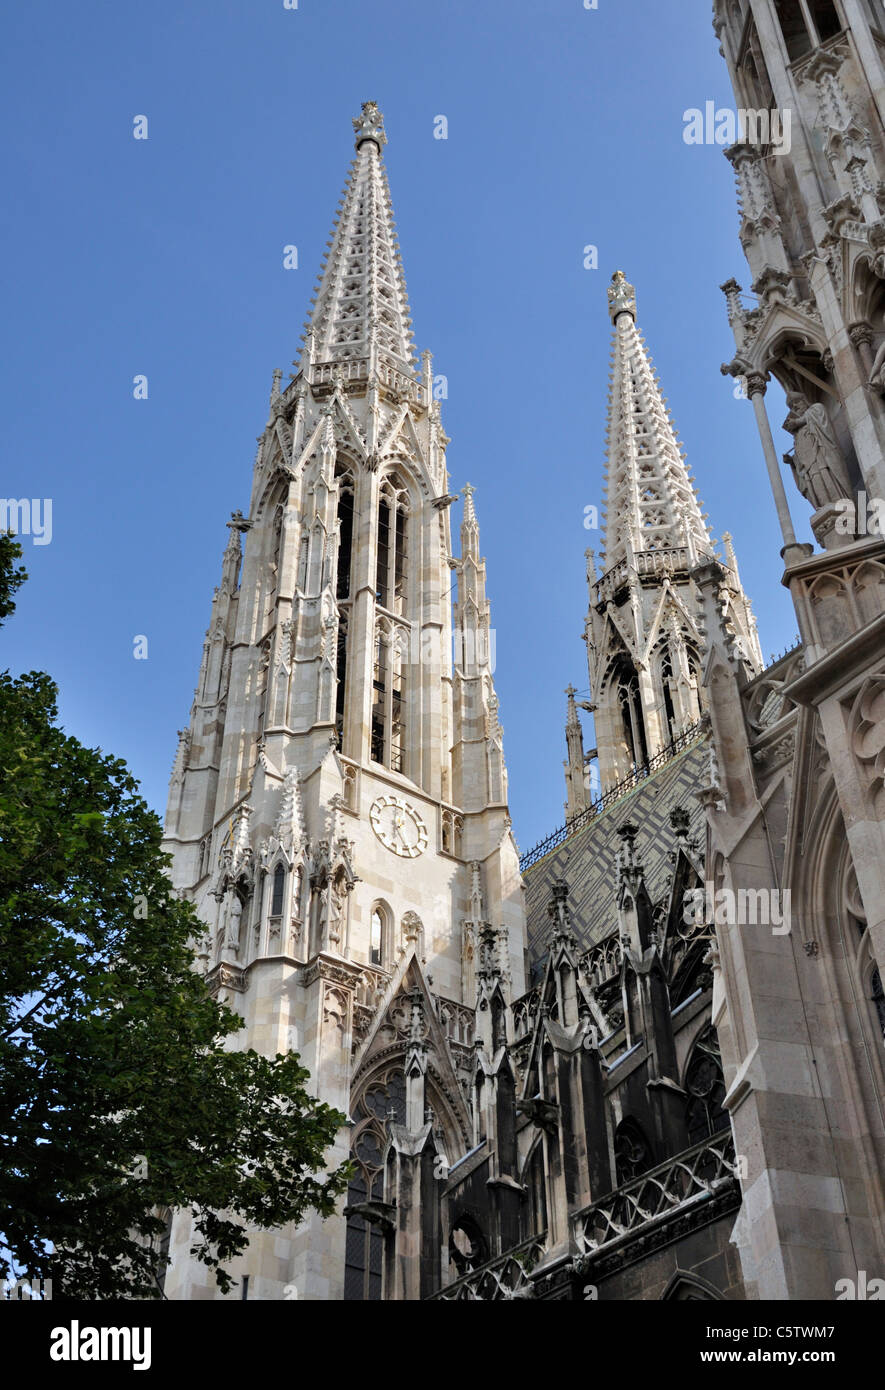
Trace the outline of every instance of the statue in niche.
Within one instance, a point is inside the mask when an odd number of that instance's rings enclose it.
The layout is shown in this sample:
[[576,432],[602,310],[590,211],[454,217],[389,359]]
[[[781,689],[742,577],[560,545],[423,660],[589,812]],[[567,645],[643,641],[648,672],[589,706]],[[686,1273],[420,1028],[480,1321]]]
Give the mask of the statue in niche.
[[878,350],[872,365],[869,384],[873,389],[882,394],[885,394],[885,339],[884,339]]
[[241,923],[243,904],[239,893],[235,889],[231,892],[228,912],[227,935],[226,946],[238,954],[239,948]]
[[816,509],[852,497],[852,485],[825,406],[821,403],[809,404],[808,398],[802,392],[789,392],[786,396],[789,414],[782,427],[795,437],[794,458],[790,460],[799,490]]
[[329,930],[329,941],[336,946],[340,940],[340,933],[342,914],[342,887],[340,879],[337,875],[329,884],[329,912],[328,916]]

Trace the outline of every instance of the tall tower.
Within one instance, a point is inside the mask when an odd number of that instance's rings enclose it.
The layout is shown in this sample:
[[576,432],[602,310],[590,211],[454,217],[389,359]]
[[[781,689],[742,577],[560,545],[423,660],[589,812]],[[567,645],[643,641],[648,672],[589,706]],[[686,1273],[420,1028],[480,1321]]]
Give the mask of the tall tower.
[[859,490],[869,498],[885,497],[885,377],[882,347],[885,331],[885,60],[882,46],[885,17],[879,0],[717,0],[714,17],[739,107],[738,140],[726,152],[735,172],[741,217],[740,237],[753,277],[750,303],[734,278],[723,285],[737,351],[723,371],[742,379],[753,402],[786,547],[796,545],[796,535],[765,408],[766,384],[773,374],[787,393],[788,416],[783,425],[796,442],[786,459],[798,488],[813,508],[812,531],[827,549],[854,539],[854,528],[840,523],[840,502],[853,503]]
[[[740,236],[753,278],[749,303],[735,279],[723,285],[737,351],[723,371],[743,380],[753,407],[783,540],[784,577],[796,609],[801,645],[754,679],[747,677],[718,618],[715,572],[699,573],[708,639],[705,667],[714,751],[709,788],[701,789],[708,811],[707,877],[732,896],[779,902],[790,915],[779,931],[717,919],[714,1006],[737,1152],[747,1157],[742,1215],[735,1234],[747,1282],[765,1299],[827,1299],[885,1261],[885,996],[885,810],[882,749],[885,743],[885,551],[878,514],[885,487],[885,19],[880,0],[715,0],[714,21],[742,115],[738,141],[725,152],[735,169],[740,205]],[[773,377],[786,392],[790,483],[785,485],[766,406],[767,385]],[[822,550],[796,538],[794,483],[812,510],[808,523]]]
[[[656,756],[701,717],[704,698],[700,680],[703,640],[699,625],[699,599],[691,571],[713,551],[713,542],[644,341],[637,327],[635,291],[618,271],[607,296],[614,333],[608,414],[605,489],[607,511],[602,574],[596,575],[594,552],[588,552],[589,609],[585,629],[602,791],[607,790]],[[727,537],[723,595],[748,662],[758,669],[762,665],[755,622],[742,588],[732,545]],[[571,693],[567,729],[569,760],[567,767],[570,815],[582,810],[577,763],[583,752]]]
[[[367,102],[354,123],[356,149],[309,316],[296,373],[284,390],[275,370],[268,419],[257,450],[248,516],[233,514],[188,728],[179,737],[165,827],[175,882],[212,930],[203,966],[209,987],[245,1018],[239,1044],[269,1053],[299,1052],[318,1096],[351,1117],[330,1160],[354,1153],[360,1172],[349,1199],[350,1226],[343,1216],[254,1237],[233,1275],[249,1277],[249,1297],[358,1298],[378,1297],[376,1247],[381,1235],[364,1214],[378,1192],[380,1153],[377,1117],[389,1107],[404,1124],[427,1112],[451,1163],[473,1143],[469,1090],[479,931],[489,938],[508,990],[523,993],[525,934],[517,853],[511,832],[479,529],[471,489],[467,487],[459,559],[451,553],[446,445],[428,352],[415,359],[406,288],[382,154],[386,138],[378,106]],[[176,1216],[166,1293],[173,1298],[212,1297],[205,1270],[187,1258],[190,1216]],[[406,1077],[407,1054],[423,1057],[420,1081]],[[459,591],[453,619],[453,571]]]

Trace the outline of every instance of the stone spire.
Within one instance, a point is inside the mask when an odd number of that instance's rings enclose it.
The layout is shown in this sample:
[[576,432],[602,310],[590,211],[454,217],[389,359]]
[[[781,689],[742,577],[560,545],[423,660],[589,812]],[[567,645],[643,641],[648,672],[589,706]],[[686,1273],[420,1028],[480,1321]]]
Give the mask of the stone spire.
[[566,740],[568,757],[564,764],[568,794],[565,808],[567,820],[571,820],[587,808],[589,803],[588,790],[585,784],[585,755],[582,729],[575,700],[576,690],[570,685],[565,692],[567,700]]
[[395,228],[390,192],[381,152],[386,141],[381,113],[374,102],[364,103],[360,116],[354,119],[356,153],[339,207],[305,332],[305,358],[301,367],[338,363],[348,375],[388,378],[390,370],[414,379],[417,372],[405,278]]
[[616,273],[608,293],[610,315],[614,328],[607,436],[606,488],[607,518],[603,569],[607,572],[624,560],[633,565],[635,555],[654,550],[688,547],[690,566],[712,548],[710,534],[646,345],[636,326],[636,296],[622,272]]
[[[354,124],[356,152],[308,320],[305,349],[294,378],[285,388],[275,371],[247,504],[230,519],[231,538],[200,669],[200,687],[170,793],[165,845],[172,855],[174,882],[210,930],[205,972],[211,986],[235,1000],[244,1022],[236,1044],[271,1056],[290,1046],[310,1074],[311,1092],[345,1115],[359,1116],[369,1074],[358,1071],[357,1052],[383,1026],[378,1011],[394,980],[413,990],[407,1052],[408,1125],[391,1125],[390,1190],[402,1240],[419,1241],[416,1224],[440,1148],[437,1120],[453,1158],[470,1146],[467,1099],[456,1099],[460,1119],[437,1087],[424,1096],[425,1042],[432,1048],[434,1068],[453,1066],[429,990],[473,1009],[485,924],[491,922],[499,956],[495,988],[488,997],[490,1048],[485,1093],[493,1095],[509,993],[525,993],[526,936],[519,858],[510,824],[485,567],[473,498],[466,494],[459,559],[442,420],[430,355],[414,361],[406,292],[383,166],[384,126],[378,107],[368,102]],[[310,1213],[297,1232],[249,1232],[254,1268],[275,1271],[253,1296],[275,1298],[293,1281],[303,1298],[342,1298],[353,1282],[347,1216]],[[203,1287],[202,1271],[176,1236],[181,1256],[166,1288],[177,1298]],[[363,1136],[339,1130],[332,1164]],[[373,1213],[389,1219],[371,1173]],[[450,1015],[451,1028],[469,1035],[467,1014]],[[409,1272],[409,1298],[430,1292]],[[454,1097],[459,1081],[446,1070],[445,1096]],[[512,1105],[509,1071],[500,1103]]]
[[276,839],[291,853],[304,842],[304,821],[299,774],[297,767],[289,767],[286,772],[281,793],[279,809],[274,832]]
[[461,541],[462,557],[469,555],[475,559],[479,560],[479,527],[473,500],[474,494],[474,487],[468,482],[462,490],[464,495],[464,507],[460,533]]
[[[697,724],[705,704],[700,682],[705,637],[695,573],[711,562],[721,571],[722,597],[741,650],[751,665],[761,665],[754,620],[740,583],[733,547],[728,543],[728,564],[722,567],[713,557],[713,541],[646,347],[636,325],[636,295],[622,272],[615,274],[607,301],[614,332],[606,465],[607,521],[602,575],[588,564],[590,604],[585,630],[601,784],[605,792],[672,746],[683,732]],[[577,742],[573,727],[567,728],[569,805],[577,808]]]
[[455,731],[453,766],[456,794],[465,810],[489,804],[505,804],[507,797],[507,778],[503,754],[503,733],[493,681],[495,662],[494,632],[491,627],[490,604],[486,595],[486,565],[481,556],[479,528],[473,500],[473,488],[468,484],[464,487],[465,501],[460,533],[462,555],[449,561],[457,577],[458,600],[454,607],[454,687]]

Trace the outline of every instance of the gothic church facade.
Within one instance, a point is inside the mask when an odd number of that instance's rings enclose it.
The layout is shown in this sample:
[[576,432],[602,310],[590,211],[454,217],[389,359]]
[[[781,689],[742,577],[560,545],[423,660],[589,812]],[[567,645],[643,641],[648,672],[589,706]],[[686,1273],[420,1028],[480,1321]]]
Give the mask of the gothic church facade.
[[[587,667],[596,747],[586,751],[575,689],[568,690],[565,826],[520,861],[512,834],[477,519],[469,487],[454,555],[444,434],[428,353],[416,360],[382,154],[383,120],[371,102],[355,122],[356,151],[294,375],[285,390],[276,372],[247,515],[234,513],[189,725],[179,738],[165,829],[176,881],[212,929],[201,967],[209,987],[243,1015],[242,1045],[300,1052],[318,1094],[350,1116],[331,1160],[351,1152],[358,1172],[339,1217],[255,1237],[233,1273],[255,1298],[416,1300],[834,1298],[837,1281],[885,1268],[885,880],[885,544],[862,524],[869,500],[885,496],[885,31],[874,0],[716,0],[715,23],[740,107],[794,113],[789,153],[743,137],[731,150],[754,302],[732,280],[724,286],[736,353],[725,369],[746,384],[783,538],[784,580],[796,607],[800,644],[766,669],[731,539],[715,545],[637,325],[636,292],[619,272],[609,292],[613,350],[606,467],[608,518],[603,556],[588,555]],[[791,482],[810,502],[817,549],[798,540],[765,405],[772,378],[787,392]],[[166,1295],[181,1299],[217,1297],[188,1254],[190,1217],[174,1214]],[[711,915],[709,897],[791,902],[789,928]]]

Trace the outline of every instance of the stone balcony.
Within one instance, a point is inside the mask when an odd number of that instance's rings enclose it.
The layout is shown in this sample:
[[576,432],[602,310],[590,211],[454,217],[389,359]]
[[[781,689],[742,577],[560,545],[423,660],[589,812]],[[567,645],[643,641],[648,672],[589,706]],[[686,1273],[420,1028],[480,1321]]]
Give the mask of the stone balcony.
[[596,584],[596,601],[599,606],[611,600],[628,584],[631,574],[635,575],[642,584],[658,583],[665,578],[687,579],[695,563],[687,546],[681,546],[634,552],[632,565],[626,559],[620,561],[602,576]]
[[563,1296],[563,1286],[602,1273],[609,1253],[637,1240],[647,1245],[666,1240],[719,1218],[739,1206],[740,1194],[732,1135],[728,1129],[706,1139],[611,1192],[570,1218],[569,1250],[551,1262],[548,1235],[542,1232],[468,1272],[430,1296],[433,1301],[510,1301]]

